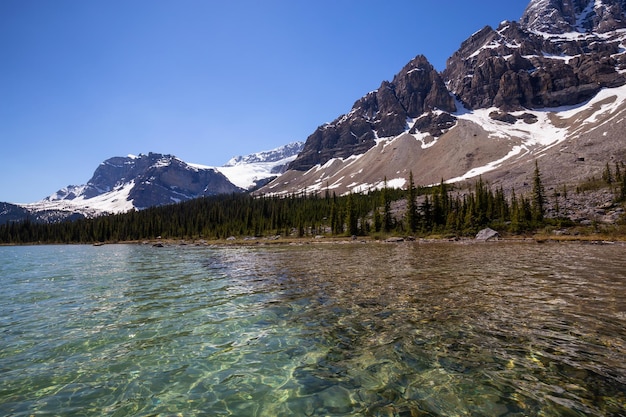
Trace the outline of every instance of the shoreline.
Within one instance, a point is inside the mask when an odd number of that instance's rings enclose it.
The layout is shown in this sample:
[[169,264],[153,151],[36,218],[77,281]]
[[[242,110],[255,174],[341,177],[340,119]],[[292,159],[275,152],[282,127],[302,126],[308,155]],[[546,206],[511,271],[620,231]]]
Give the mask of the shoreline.
[[301,237],[251,237],[230,239],[155,239],[136,241],[104,242],[93,246],[112,244],[133,244],[159,246],[209,246],[232,247],[277,246],[337,245],[354,244],[441,244],[445,243],[465,245],[474,244],[488,244],[509,243],[530,244],[571,243],[605,245],[611,245],[615,244],[626,245],[626,236],[617,238],[606,236],[552,236],[537,234],[531,236],[509,237],[485,240],[480,240],[473,238],[453,238],[431,237],[420,238],[406,237],[390,237],[378,239],[370,236],[347,237],[343,236]]
[[32,242],[17,244],[2,243],[0,246],[28,246],[51,245],[90,245],[96,247],[117,244],[142,245],[150,245],[155,247],[188,246],[220,246],[224,247],[235,246],[243,247],[250,246],[299,246],[329,244],[439,244],[445,243],[466,245],[473,244],[521,243],[529,244],[570,243],[606,245],[618,244],[626,246],[626,236],[609,236],[604,234],[582,235],[550,235],[539,233],[533,235],[519,236],[508,236],[484,240],[469,237],[455,238],[445,238],[440,236],[424,237],[419,238],[410,236],[390,236],[384,237],[360,236],[353,237],[343,236],[289,237],[274,236],[266,237],[233,237],[226,239],[201,239],[163,238],[123,241],[89,242],[52,242],[48,243]]

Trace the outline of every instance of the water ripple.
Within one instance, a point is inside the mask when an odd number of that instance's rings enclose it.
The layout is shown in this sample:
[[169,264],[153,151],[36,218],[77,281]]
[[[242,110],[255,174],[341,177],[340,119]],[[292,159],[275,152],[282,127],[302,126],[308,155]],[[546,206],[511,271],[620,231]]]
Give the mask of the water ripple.
[[464,245],[448,243],[417,244],[315,245],[305,247],[211,248],[114,245],[101,247],[67,246],[0,248],[3,292],[0,307],[0,414],[15,416],[45,415],[324,416],[488,416],[625,416],[626,400],[626,262],[624,246],[504,244]]

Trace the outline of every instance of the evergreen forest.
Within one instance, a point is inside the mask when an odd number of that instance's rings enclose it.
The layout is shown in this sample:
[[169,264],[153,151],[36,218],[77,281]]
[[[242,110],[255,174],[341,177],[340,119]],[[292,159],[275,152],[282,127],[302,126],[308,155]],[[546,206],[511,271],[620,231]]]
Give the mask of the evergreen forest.
[[[437,187],[418,187],[414,185],[412,172],[409,176],[406,189],[402,190],[385,187],[365,193],[338,196],[328,190],[320,194],[295,194],[285,197],[232,194],[208,197],[121,214],[53,223],[38,223],[28,220],[0,225],[0,244],[53,243],[85,243],[139,241],[159,239],[219,240],[231,237],[270,237],[343,236],[425,236],[436,235],[450,237],[473,236],[484,227],[490,227],[503,233],[522,234],[550,225],[567,226],[572,224],[570,219],[545,216],[547,199],[539,170],[536,164],[531,195],[517,195],[514,190],[506,195],[502,188],[493,189],[480,178],[468,189],[461,191],[442,181]],[[626,187],[620,173],[621,188],[620,199],[626,200]],[[618,181],[611,176],[610,181]]]

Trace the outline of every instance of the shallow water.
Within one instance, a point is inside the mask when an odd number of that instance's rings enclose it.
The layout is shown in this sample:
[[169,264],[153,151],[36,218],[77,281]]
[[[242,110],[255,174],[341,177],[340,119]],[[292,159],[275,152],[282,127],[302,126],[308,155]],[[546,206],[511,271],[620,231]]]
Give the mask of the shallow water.
[[626,416],[626,247],[618,245],[546,244],[354,244],[340,245],[237,247],[154,247],[135,245],[0,247],[0,415],[137,416],[609,416]]

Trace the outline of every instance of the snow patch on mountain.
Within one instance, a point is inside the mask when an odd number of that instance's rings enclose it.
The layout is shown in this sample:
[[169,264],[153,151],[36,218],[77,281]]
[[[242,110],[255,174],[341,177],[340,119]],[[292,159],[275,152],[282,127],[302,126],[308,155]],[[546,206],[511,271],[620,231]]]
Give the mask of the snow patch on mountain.
[[[588,132],[608,126],[626,101],[626,86],[602,89],[594,98],[578,105],[519,111],[510,113],[516,120],[513,124],[497,120],[492,117],[497,108],[470,110],[457,103],[458,110],[454,115],[461,122],[478,127],[485,132],[488,142],[500,144],[500,152],[493,153],[494,157],[457,175],[443,179],[449,183],[471,179],[522,159],[536,159],[555,146],[567,143],[568,139],[578,137],[584,132]],[[436,138],[424,133],[409,134],[408,131],[395,137],[377,139],[376,145],[364,153],[343,158],[334,158],[323,164],[319,164],[304,172],[289,171],[260,191],[272,195],[288,195],[293,192],[321,193],[325,190],[334,191],[341,195],[366,192],[383,188],[385,183],[391,188],[405,188],[409,170],[420,167],[410,168],[411,159],[405,156],[411,153],[432,152],[436,155],[450,145],[445,135]],[[379,171],[376,178],[371,172]],[[456,127],[451,130],[464,128]]]
[[[85,195],[78,195],[71,199],[63,198],[63,195],[58,192],[38,202],[20,205],[31,212],[47,211],[52,210],[66,212],[79,213],[89,218],[108,213],[120,213],[129,211],[134,209],[133,201],[128,199],[131,191],[135,185],[134,181],[119,185],[110,191],[91,198],[86,198]],[[73,186],[72,190],[79,192],[87,187],[85,186]]]
[[295,160],[305,144],[302,142],[293,142],[281,147],[268,151],[264,151],[244,156],[240,156],[234,157],[223,166],[215,168],[228,178],[232,183],[241,188],[248,190],[257,187],[260,182],[277,176],[284,172],[289,163]]
[[256,163],[276,163],[280,164],[285,158],[289,158],[297,155],[302,149],[305,143],[301,142],[293,142],[274,149],[255,153],[244,156],[237,156],[230,159],[223,167],[230,167]]
[[[603,124],[599,123],[601,116],[612,116],[626,100],[626,86],[602,90],[595,97],[579,105],[512,113],[515,117],[524,113],[531,113],[537,117],[537,122],[530,124],[519,121],[515,125],[490,119],[489,114],[496,109],[480,109],[472,112],[457,115],[458,117],[472,121],[480,125],[495,138],[519,138],[523,139],[523,144],[514,146],[506,156],[480,167],[474,168],[463,175],[446,181],[451,183],[474,178],[500,167],[514,158],[519,158],[535,152],[539,154],[556,145],[566,140],[587,125],[594,124],[593,130],[601,128]],[[557,127],[554,122],[569,120],[568,126],[578,126],[573,128]]]

